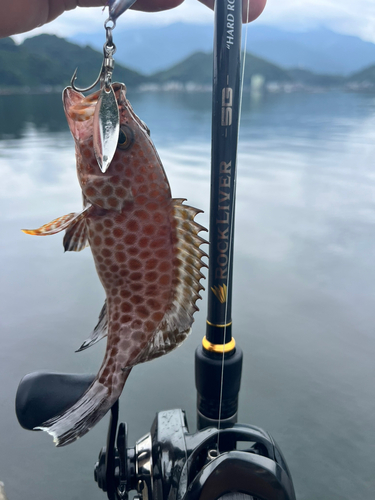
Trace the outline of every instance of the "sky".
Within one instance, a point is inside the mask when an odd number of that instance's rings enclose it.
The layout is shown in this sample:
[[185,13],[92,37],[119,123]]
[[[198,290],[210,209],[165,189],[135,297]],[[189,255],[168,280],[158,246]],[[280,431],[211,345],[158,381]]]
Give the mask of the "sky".
[[[256,22],[262,24],[301,31],[323,26],[340,33],[355,35],[365,40],[375,43],[375,0],[268,0],[267,5],[263,13]],[[159,13],[147,13],[132,11],[126,12],[117,22],[117,26],[126,29],[126,25],[159,25],[168,24],[179,21],[206,24],[213,22],[213,12],[196,0],[186,0],[183,4],[175,9]],[[95,32],[103,29],[103,24],[107,17],[108,12],[100,8],[79,8],[72,11],[67,12],[51,23],[26,34],[15,37],[16,41],[20,41],[27,36],[34,36],[41,33],[49,33],[68,38],[79,32]]]

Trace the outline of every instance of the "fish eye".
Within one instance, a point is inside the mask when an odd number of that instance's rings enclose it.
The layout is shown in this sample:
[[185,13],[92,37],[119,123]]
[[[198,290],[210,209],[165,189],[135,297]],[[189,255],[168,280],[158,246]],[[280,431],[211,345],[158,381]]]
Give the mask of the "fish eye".
[[134,134],[131,128],[126,125],[122,125],[120,128],[118,142],[118,147],[123,150],[127,149],[133,144],[134,140]]

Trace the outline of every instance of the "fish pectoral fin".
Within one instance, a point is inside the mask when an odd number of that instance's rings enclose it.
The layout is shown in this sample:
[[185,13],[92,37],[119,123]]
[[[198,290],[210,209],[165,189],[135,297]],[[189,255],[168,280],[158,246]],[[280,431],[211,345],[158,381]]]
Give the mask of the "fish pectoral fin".
[[87,211],[91,206],[87,206],[83,211],[76,213],[70,213],[66,215],[59,217],[48,223],[42,226],[37,229],[21,229],[26,234],[42,236],[51,235],[55,234],[63,230],[68,228],[71,224],[75,224],[85,216]]
[[76,352],[80,352],[95,344],[103,338],[108,335],[108,324],[107,305],[107,301],[105,301],[100,313],[98,322],[96,326],[88,338],[83,343],[81,346]]
[[88,236],[88,232],[85,217],[84,217],[77,220],[70,224],[66,231],[63,241],[64,251],[81,251],[89,245]]

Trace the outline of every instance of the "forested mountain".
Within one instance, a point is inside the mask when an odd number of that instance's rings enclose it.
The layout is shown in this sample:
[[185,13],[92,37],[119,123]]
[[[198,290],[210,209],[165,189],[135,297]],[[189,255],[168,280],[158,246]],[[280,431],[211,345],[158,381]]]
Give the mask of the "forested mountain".
[[[11,38],[0,39],[0,87],[26,87],[33,88],[53,86],[64,86],[68,85],[74,71],[78,66],[77,86],[82,86],[90,84],[97,78],[102,62],[102,54],[89,47],[81,47],[56,36],[52,35],[42,35],[27,39],[20,45],[16,45]],[[114,77],[118,80],[127,82],[127,86],[136,86],[144,81],[144,77],[138,73],[116,64]]]
[[[77,87],[84,87],[94,82],[100,70],[103,57],[102,53],[95,50],[88,46],[82,47],[53,35],[42,35],[27,39],[20,45],[16,45],[11,38],[0,39],[0,89],[7,92],[24,91],[43,91],[60,90],[69,83],[75,69],[78,68]],[[253,76],[259,75],[263,84],[267,87],[270,83],[278,91],[288,86],[289,92],[294,85],[294,89],[337,88],[371,91],[375,90],[375,64],[348,77],[329,74],[318,74],[301,68],[285,69],[251,54],[247,53],[246,57],[244,85],[249,86]],[[153,85],[159,88],[173,82],[181,86],[192,84],[210,89],[212,81],[212,53],[197,52],[166,70],[157,72],[151,75],[143,75],[120,65],[116,62],[113,80],[123,82],[130,88],[138,87],[143,84]]]

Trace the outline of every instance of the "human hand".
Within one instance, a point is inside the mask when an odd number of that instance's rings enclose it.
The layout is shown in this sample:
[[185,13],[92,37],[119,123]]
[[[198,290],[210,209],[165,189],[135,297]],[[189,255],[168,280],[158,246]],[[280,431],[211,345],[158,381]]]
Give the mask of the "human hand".
[[[185,0],[139,0],[131,7],[136,10],[141,10],[150,12],[170,9],[176,7],[181,4]],[[267,0],[243,0],[243,22],[250,22],[256,19],[262,12],[265,7]],[[214,8],[215,0],[198,0],[203,4],[212,9]]]
[[[7,2],[2,1],[0,5],[0,37],[6,37],[15,34],[26,32],[51,21],[55,19],[65,11],[74,9],[78,6],[83,7],[94,7],[103,6],[107,0],[12,0]],[[175,7],[181,4],[185,0],[137,0],[132,8],[149,12],[167,10]],[[266,4],[266,0],[244,0],[244,7],[249,1],[250,7],[248,22],[259,16]],[[214,5],[214,0],[199,0],[212,9]]]

